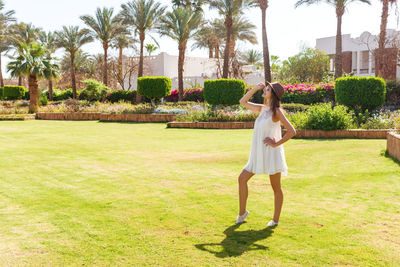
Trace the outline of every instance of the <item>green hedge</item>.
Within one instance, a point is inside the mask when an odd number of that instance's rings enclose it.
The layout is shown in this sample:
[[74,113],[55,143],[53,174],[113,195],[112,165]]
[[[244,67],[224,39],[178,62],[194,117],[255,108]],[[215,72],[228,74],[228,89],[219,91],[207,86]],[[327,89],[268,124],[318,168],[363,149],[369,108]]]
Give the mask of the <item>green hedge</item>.
[[4,86],[3,89],[2,98],[5,100],[16,100],[23,99],[25,95],[25,88],[22,86]]
[[94,79],[85,79],[84,82],[86,86],[85,89],[83,89],[79,95],[78,99],[80,100],[97,101],[102,101],[106,100],[107,92],[111,90],[110,88],[109,88],[101,82]]
[[111,102],[111,103],[115,103],[121,101],[131,102],[133,103],[135,101],[136,97],[136,91],[124,90],[115,90],[117,91],[113,91],[107,96],[107,100]]
[[386,93],[386,85],[385,81],[381,78],[377,77],[341,77],[336,80],[335,89],[335,94],[337,102],[344,105],[356,110],[373,110],[379,107],[385,103]]
[[138,92],[140,95],[146,97],[150,99],[157,99],[157,100],[167,96],[170,95],[171,91],[172,83],[170,78],[166,77],[140,77],[137,82]]
[[243,80],[231,79],[218,79],[216,80],[208,80],[204,81],[204,91],[203,89],[204,100],[208,103],[212,105],[232,105],[239,104],[239,100],[244,96],[246,86]]
[[3,100],[3,94],[4,88],[2,87],[0,87],[0,100]]

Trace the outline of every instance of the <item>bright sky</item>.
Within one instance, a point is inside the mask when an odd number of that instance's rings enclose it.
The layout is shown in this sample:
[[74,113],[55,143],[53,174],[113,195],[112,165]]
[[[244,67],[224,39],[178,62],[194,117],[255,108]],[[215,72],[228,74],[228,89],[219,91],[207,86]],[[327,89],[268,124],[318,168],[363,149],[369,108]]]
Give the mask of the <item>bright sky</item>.
[[[336,36],[336,15],[333,7],[323,3],[311,6],[304,6],[294,9],[295,0],[271,0],[267,12],[267,25],[270,53],[284,59],[297,53],[301,45],[305,44],[314,47],[316,38]],[[116,13],[120,10],[120,6],[129,0],[25,0],[5,0],[5,10],[12,9],[16,11],[15,17],[21,22],[31,23],[45,30],[60,30],[63,25],[77,25],[85,27],[79,17],[86,14],[93,15],[97,7],[114,7]],[[350,34],[355,38],[365,31],[375,34],[379,34],[381,11],[382,7],[380,1],[372,0],[372,6],[361,3],[351,3],[343,18],[342,34]],[[259,44],[254,46],[247,43],[238,43],[239,47],[243,50],[252,48],[262,51],[261,26],[261,11],[257,8],[246,11],[246,15],[251,22],[257,26],[257,33]],[[172,55],[178,55],[176,42],[166,37],[160,38],[155,33],[161,48],[156,53],[164,51]],[[395,8],[391,8],[389,17],[388,28],[399,29]],[[84,46],[84,50],[92,54],[103,52],[100,43],[95,42]],[[188,56],[208,57],[207,50],[194,50],[188,49]],[[206,11],[208,19],[219,15],[214,12]],[[165,5],[170,5],[171,0],[158,0]],[[8,60],[4,57],[2,67],[4,71]],[[149,37],[145,42],[151,43],[152,41]]]

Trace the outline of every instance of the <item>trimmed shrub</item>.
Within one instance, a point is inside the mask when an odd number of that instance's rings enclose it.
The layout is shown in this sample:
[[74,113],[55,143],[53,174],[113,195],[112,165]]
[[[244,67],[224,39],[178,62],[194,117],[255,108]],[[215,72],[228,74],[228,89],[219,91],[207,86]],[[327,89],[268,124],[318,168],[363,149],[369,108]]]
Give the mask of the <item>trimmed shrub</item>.
[[3,98],[3,94],[4,88],[2,87],[0,87],[0,100],[4,99]]
[[121,90],[117,90],[109,93],[106,98],[109,102],[114,103],[122,101],[131,102],[131,103],[135,101],[136,95],[136,91]]
[[369,110],[373,110],[379,107],[385,103],[386,93],[386,83],[382,78],[376,77],[341,77],[336,80],[335,91],[336,99],[339,104],[342,104],[355,110],[363,110],[361,111]]
[[297,112],[306,111],[310,106],[302,104],[292,103],[283,103],[282,105],[283,109],[287,110],[289,112]]
[[30,95],[29,90],[25,90],[23,100],[30,100]]
[[16,100],[23,99],[25,95],[25,88],[22,86],[4,86],[3,89],[3,99],[8,100]]
[[169,77],[140,77],[137,82],[138,92],[140,95],[148,98],[152,100],[158,100],[169,95],[171,92],[172,83]]
[[83,89],[79,95],[79,100],[98,101],[102,101],[106,100],[107,92],[111,90],[101,82],[94,79],[85,79],[84,82],[86,86],[85,89]]
[[206,80],[204,83],[204,92],[203,90],[204,100],[211,105],[232,105],[239,104],[239,100],[242,98],[245,93],[246,86],[243,80],[231,79],[219,79],[215,80]]
[[44,94],[43,94],[39,96],[39,104],[42,106],[46,106],[48,103],[48,99],[46,95]]

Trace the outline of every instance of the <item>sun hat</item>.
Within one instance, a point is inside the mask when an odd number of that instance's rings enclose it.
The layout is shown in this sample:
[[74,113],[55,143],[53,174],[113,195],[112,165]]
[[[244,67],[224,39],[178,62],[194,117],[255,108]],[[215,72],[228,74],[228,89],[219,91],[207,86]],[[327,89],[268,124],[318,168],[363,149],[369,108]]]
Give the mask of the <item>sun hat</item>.
[[284,90],[283,86],[279,83],[278,82],[270,83],[267,81],[266,80],[266,84],[270,86],[272,89],[272,91],[279,100],[281,100],[281,98],[282,98],[284,94]]

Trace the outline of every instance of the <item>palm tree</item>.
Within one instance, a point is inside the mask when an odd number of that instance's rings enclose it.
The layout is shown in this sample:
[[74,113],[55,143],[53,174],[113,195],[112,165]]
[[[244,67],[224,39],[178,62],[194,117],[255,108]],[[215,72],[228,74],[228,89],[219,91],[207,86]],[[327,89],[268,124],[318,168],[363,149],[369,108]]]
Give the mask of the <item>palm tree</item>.
[[69,54],[71,63],[71,76],[73,93],[73,97],[77,99],[76,87],[75,64],[75,58],[76,54],[81,47],[85,44],[93,41],[93,37],[89,35],[89,30],[85,29],[81,29],[77,26],[71,26],[69,27],[63,26],[63,30],[56,33],[57,37],[57,42],[56,40],[57,47],[64,48],[67,53]]
[[28,79],[30,98],[29,113],[36,113],[38,110],[38,79],[43,77],[47,79],[52,76],[57,76],[59,67],[52,62],[52,58],[48,58],[46,49],[44,45],[34,42],[28,44],[21,44],[21,49],[17,51],[18,56],[13,58],[13,59],[7,66],[7,70],[10,71],[12,76],[28,75]]
[[[56,36],[55,32],[47,32],[42,31],[39,36],[40,43],[41,43],[45,46],[47,51],[46,56],[50,59],[57,49],[56,40],[57,36]],[[55,76],[50,75],[48,81],[49,98],[52,102],[53,98],[53,84],[52,79],[57,77]]]
[[184,8],[180,7],[175,9],[171,12],[169,12],[161,18],[161,22],[159,26],[158,25],[158,30],[161,36],[167,36],[174,40],[178,42],[179,57],[178,58],[178,73],[179,95],[179,101],[183,100],[183,76],[184,68],[185,52],[187,47],[187,43],[190,38],[195,34],[195,31],[202,22],[202,12],[193,10],[189,7]]
[[113,47],[119,50],[118,65],[118,73],[119,77],[118,77],[121,82],[122,78],[123,58],[123,49],[131,47],[133,47],[133,45],[137,40],[129,36],[127,32],[126,32],[118,34],[113,40],[112,43],[112,47]]
[[[30,43],[38,40],[39,32],[40,34],[41,29],[34,26],[31,23],[27,24],[22,22],[18,24],[13,24],[10,28],[10,33],[9,37],[16,51],[22,52],[22,44],[26,44],[27,45]],[[18,76],[18,85],[22,86],[22,76]]]
[[262,58],[263,58],[263,54],[259,51],[251,49],[249,50],[247,50],[242,56],[242,57],[246,64],[251,65],[255,65],[259,64]]
[[229,61],[231,53],[230,51],[231,45],[231,35],[233,23],[234,18],[239,15],[243,13],[244,9],[251,6],[252,1],[248,0],[210,0],[209,2],[210,8],[215,9],[219,12],[220,15],[224,16],[224,24],[226,28],[226,39],[225,37],[226,43],[224,53],[223,76],[223,78],[227,78],[229,71]]
[[[144,44],[146,33],[152,30],[157,24],[159,20],[163,15],[165,8],[160,3],[153,0],[134,0],[132,1],[121,5],[122,10],[120,14],[124,19],[125,22],[130,25],[134,28],[134,32],[139,35],[140,45],[140,53],[138,73],[138,77],[143,77],[144,53]],[[137,93],[136,99],[136,103],[141,102],[141,96]],[[152,39],[157,43],[157,40]]]
[[145,47],[146,51],[148,52],[148,56],[152,56],[150,55],[159,48],[159,47],[153,44],[147,44]]
[[198,31],[194,37],[195,42],[192,46],[192,50],[204,48],[209,50],[209,58],[213,58],[214,56],[214,43],[215,43],[213,34],[214,28],[208,24],[208,21],[206,24],[202,26],[200,30]]
[[[345,11],[347,6],[352,2],[360,2],[370,4],[370,0],[323,0],[328,4],[334,6],[336,10],[337,22],[336,48],[335,65],[335,78],[341,77],[343,72],[342,65],[342,35],[341,31],[342,23],[342,17]],[[299,0],[295,5],[296,8],[302,5],[310,5],[319,3],[322,0]]]
[[271,73],[270,59],[269,50],[268,40],[266,28],[266,11],[268,7],[269,1],[267,0],[254,0],[253,5],[258,5],[261,10],[262,16],[262,32],[263,50],[264,68],[264,72],[265,80],[269,82],[271,82],[272,78]]
[[384,76],[386,76],[386,72],[384,67],[385,63],[384,57],[384,53],[386,42],[386,38],[387,24],[388,16],[389,4],[393,5],[398,1],[396,0],[381,0],[383,6],[382,7],[381,24],[380,29],[379,42],[378,40],[379,47],[378,47],[375,65],[375,70],[376,76],[380,76],[384,78],[388,78]]
[[3,52],[7,51],[11,48],[10,45],[11,45],[10,41],[8,37],[10,34],[10,23],[15,22],[15,18],[13,16],[16,12],[12,10],[4,12],[3,11],[4,7],[4,3],[3,0],[0,0],[0,86],[4,88],[4,83],[1,65],[1,57]]
[[104,51],[103,79],[103,83],[108,86],[108,68],[107,64],[108,60],[108,49],[113,38],[117,35],[122,33],[127,30],[122,24],[121,19],[117,16],[113,17],[114,9],[112,8],[97,8],[96,13],[94,17],[87,15],[80,17],[84,22],[91,30],[90,32],[93,38],[97,39],[102,43]]

